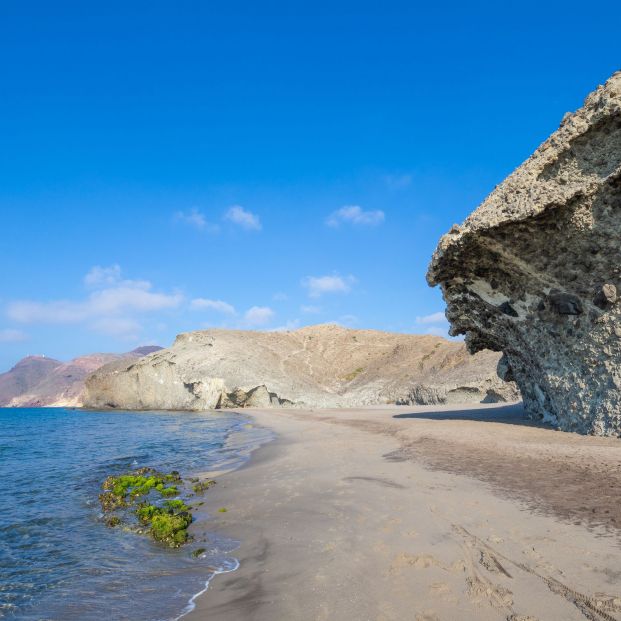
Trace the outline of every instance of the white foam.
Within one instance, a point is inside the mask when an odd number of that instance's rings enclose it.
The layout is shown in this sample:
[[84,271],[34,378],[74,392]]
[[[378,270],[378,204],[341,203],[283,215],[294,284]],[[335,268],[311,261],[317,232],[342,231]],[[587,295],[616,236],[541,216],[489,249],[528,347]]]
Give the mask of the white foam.
[[[214,569],[209,579],[207,580],[203,589],[192,596],[188,602],[188,603],[182,612],[178,617],[175,617],[173,621],[177,621],[191,612],[196,608],[196,599],[202,595],[208,590],[210,582],[217,574],[230,573],[238,569],[240,564],[238,560],[234,558],[224,559],[223,563],[224,567],[220,569]],[[230,563],[230,568],[225,566]]]

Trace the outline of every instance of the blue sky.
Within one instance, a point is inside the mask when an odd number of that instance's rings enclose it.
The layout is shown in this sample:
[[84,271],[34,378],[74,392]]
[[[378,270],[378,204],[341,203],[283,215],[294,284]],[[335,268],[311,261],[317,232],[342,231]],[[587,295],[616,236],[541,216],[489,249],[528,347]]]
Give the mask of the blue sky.
[[3,1],[0,5],[0,245],[0,371],[31,352],[65,359],[92,351],[124,351],[144,343],[169,344],[178,332],[212,326],[271,329],[334,321],[350,326],[420,333],[444,331],[442,297],[424,283],[425,268],[440,235],[465,216],[557,127],[564,113],[578,108],[586,95],[621,66],[621,4],[601,1],[590,10],[570,2],[473,3],[353,2],[108,2],[104,3]]

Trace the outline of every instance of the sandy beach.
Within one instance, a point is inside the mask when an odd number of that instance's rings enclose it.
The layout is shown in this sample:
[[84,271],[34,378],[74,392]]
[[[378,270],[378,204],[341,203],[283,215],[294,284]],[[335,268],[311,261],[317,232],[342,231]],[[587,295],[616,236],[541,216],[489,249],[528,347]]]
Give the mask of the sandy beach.
[[534,425],[525,419],[521,405],[505,406],[482,406],[457,411],[439,407],[390,407],[354,410],[252,410],[256,424],[275,431],[277,439],[259,449],[245,468],[222,476],[206,500],[210,512],[209,529],[240,539],[238,571],[216,576],[187,619],[191,621],[390,620],[437,621],[479,619],[524,621],[621,620],[621,443],[614,439],[577,436]]

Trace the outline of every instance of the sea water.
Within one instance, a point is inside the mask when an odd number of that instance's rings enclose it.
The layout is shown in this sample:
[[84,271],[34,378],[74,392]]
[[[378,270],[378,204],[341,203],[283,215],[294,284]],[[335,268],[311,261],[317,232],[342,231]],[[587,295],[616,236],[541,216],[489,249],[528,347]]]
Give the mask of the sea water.
[[[216,573],[235,569],[238,565],[233,553],[239,542],[209,534],[208,514],[204,519],[204,528],[191,527],[195,540],[177,549],[168,548],[143,535],[105,526],[98,498],[105,477],[146,466],[165,471],[178,470],[184,479],[207,471],[235,467],[244,462],[253,448],[270,438],[237,413],[101,412],[57,408],[0,409],[0,618],[9,620],[154,621],[177,619],[191,608],[193,599]],[[203,498],[207,515],[210,511],[208,490]],[[207,549],[197,557],[191,553],[199,547]]]

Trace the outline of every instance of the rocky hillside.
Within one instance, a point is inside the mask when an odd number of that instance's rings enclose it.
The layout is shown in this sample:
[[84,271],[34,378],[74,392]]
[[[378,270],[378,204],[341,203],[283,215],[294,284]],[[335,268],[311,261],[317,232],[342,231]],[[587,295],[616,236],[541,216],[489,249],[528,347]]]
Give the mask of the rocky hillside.
[[386,403],[449,403],[514,400],[520,397],[514,384],[502,382],[495,372],[500,355],[486,350],[470,357],[462,342],[450,341],[439,337],[390,333],[370,330],[352,330],[333,325],[318,325],[290,332],[265,332],[214,330],[185,333],[178,336],[173,346],[135,361],[118,361],[100,368],[86,380],[85,405],[99,408],[196,410],[226,407],[258,407],[291,405],[313,407],[347,407]]
[[43,356],[29,356],[21,360],[9,371],[0,375],[0,407],[82,406],[82,395],[85,378],[103,365],[119,360],[136,359],[162,348],[154,346],[146,346],[121,354],[98,353],[82,356],[65,363]]

